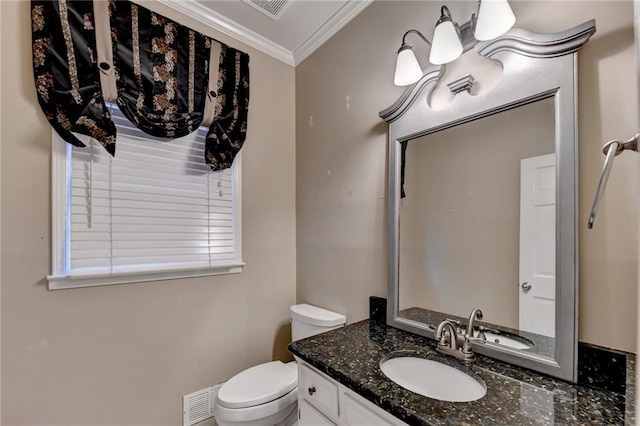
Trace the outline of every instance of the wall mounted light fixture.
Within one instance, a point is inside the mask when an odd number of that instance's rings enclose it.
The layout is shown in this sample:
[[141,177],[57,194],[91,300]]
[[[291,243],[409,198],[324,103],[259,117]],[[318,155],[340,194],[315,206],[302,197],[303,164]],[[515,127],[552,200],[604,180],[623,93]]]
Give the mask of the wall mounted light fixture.
[[516,18],[507,0],[479,0],[478,5],[478,15],[472,14],[470,21],[460,26],[453,21],[449,9],[445,6],[441,6],[441,15],[434,30],[432,43],[424,35],[417,30],[412,29],[403,34],[402,43],[397,55],[394,79],[394,85],[405,86],[416,82],[423,76],[422,70],[416,58],[411,46],[406,43],[406,37],[412,33],[418,35],[430,48],[429,62],[436,65],[449,63],[461,56],[463,52],[471,48],[477,40],[484,41],[493,39],[507,32],[515,24]]

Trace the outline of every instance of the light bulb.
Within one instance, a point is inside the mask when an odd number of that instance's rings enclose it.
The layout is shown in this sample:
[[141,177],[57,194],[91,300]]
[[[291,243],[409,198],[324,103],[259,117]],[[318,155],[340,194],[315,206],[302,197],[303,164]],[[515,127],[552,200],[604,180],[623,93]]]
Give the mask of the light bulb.
[[507,0],[481,0],[474,35],[477,40],[484,41],[493,39],[502,35],[512,28],[516,21],[516,18]]
[[451,19],[440,19],[434,31],[433,39],[430,54],[429,61],[433,64],[439,65],[448,63],[458,58],[463,53],[463,48],[456,28]]
[[422,70],[411,47],[405,44],[398,51],[395,70],[394,84],[398,86],[404,86],[412,84],[419,80],[423,75]]

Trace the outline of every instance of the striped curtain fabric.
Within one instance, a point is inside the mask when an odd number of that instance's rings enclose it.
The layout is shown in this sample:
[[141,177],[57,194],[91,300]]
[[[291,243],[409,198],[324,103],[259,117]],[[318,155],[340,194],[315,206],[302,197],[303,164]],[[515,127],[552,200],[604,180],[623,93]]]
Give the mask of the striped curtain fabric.
[[178,138],[193,132],[201,125],[208,126],[204,154],[205,161],[212,170],[222,170],[230,167],[246,139],[249,96],[249,55],[128,1],[71,1],[65,0],[43,1],[32,0],[32,42],[35,83],[41,108],[54,129],[67,142],[80,147],[86,145],[74,133],[90,136],[96,140],[113,156],[116,152],[116,129],[105,102],[116,102],[125,117],[139,129],[155,137]]

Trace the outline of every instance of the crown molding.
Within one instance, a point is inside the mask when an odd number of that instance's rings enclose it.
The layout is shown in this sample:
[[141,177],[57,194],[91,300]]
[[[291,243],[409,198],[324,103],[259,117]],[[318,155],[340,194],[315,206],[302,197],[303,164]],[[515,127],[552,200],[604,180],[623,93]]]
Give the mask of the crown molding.
[[157,0],[157,1],[218,31],[252,47],[274,58],[294,67],[303,61],[373,2],[373,0],[351,0],[346,3],[326,22],[308,38],[293,52],[226,17],[206,7],[194,0]]
[[156,0],[159,2],[216,30],[239,41],[259,50],[264,53],[291,66],[295,66],[292,52],[249,29],[222,15],[212,10],[207,8],[193,0]]
[[350,0],[345,3],[338,11],[308,38],[293,52],[293,59],[296,66],[309,56],[333,36],[373,2],[375,0]]

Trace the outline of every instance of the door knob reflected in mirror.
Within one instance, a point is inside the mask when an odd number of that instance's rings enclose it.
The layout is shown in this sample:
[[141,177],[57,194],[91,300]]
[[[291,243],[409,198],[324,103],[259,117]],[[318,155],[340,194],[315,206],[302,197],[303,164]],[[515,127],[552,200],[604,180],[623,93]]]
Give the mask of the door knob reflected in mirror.
[[525,282],[521,284],[521,287],[525,292],[529,292],[527,291],[531,290],[531,284],[529,282]]

